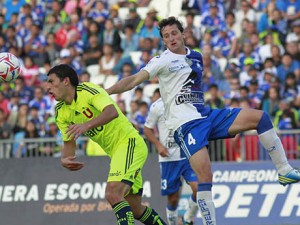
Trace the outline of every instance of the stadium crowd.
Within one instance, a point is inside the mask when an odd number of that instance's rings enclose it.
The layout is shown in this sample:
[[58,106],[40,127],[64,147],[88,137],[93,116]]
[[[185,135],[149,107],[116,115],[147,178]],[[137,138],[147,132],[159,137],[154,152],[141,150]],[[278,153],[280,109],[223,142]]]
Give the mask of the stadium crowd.
[[[164,49],[157,26],[160,17],[160,7],[155,0],[102,0],[68,0],[64,1],[52,0],[14,0],[1,2],[0,27],[0,52],[9,52],[19,57],[22,63],[22,72],[15,82],[0,84],[0,139],[13,139],[21,144],[10,152],[12,157],[24,157],[37,149],[36,143],[22,143],[23,138],[60,137],[55,121],[55,100],[46,94],[47,73],[52,66],[63,63],[72,66],[78,74],[81,82],[90,81],[106,88],[125,76],[129,76],[147,64],[151,58],[161,53]],[[206,93],[207,104],[213,108],[234,107],[242,107],[262,109],[269,114],[278,130],[295,129],[299,128],[300,95],[300,0],[233,0],[229,1],[219,0],[171,0],[169,4],[180,3],[180,13],[175,16],[181,19],[185,27],[185,40],[188,47],[202,52],[204,72],[203,86]],[[133,90],[113,97],[124,113],[138,130],[142,134],[149,107],[154,100],[159,99],[158,80],[154,79]],[[58,140],[54,147],[50,145],[43,149],[40,154],[51,155],[58,151],[61,144]],[[297,148],[296,137],[287,135],[286,138],[292,139],[292,148]],[[127,8],[125,19],[118,12]],[[140,9],[146,9],[145,14],[140,13]]]

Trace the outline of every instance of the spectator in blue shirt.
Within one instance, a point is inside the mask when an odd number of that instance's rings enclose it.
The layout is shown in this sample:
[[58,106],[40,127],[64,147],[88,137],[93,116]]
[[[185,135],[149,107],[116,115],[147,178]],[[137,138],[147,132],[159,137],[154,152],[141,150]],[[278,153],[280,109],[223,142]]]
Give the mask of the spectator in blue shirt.
[[214,36],[218,34],[219,30],[220,27],[225,26],[226,28],[225,20],[221,18],[218,14],[218,8],[217,4],[211,4],[210,7],[209,14],[202,18],[202,22],[201,23],[205,28],[211,32],[212,36]]
[[39,86],[36,86],[34,90],[34,99],[33,99],[29,102],[29,106],[30,108],[35,107],[38,109],[38,113],[44,120],[44,121],[48,119],[53,113],[51,110],[52,108],[52,103],[48,95],[44,95],[43,88]]
[[273,1],[269,1],[267,5],[266,3],[266,7],[261,16],[257,24],[257,29],[259,33],[264,32],[262,31],[266,30],[269,25],[270,22],[271,24],[272,18],[272,13],[276,8],[276,3]]
[[[87,17],[90,18],[91,18],[99,24],[102,31],[104,28],[104,23],[109,16],[109,12],[105,7],[105,6],[104,2],[100,1],[96,1],[94,6],[92,5],[88,12]],[[90,1],[93,2],[95,1]]]
[[25,42],[25,40],[28,39],[31,33],[31,28],[34,23],[32,18],[29,16],[27,16],[25,20],[25,23],[23,27],[22,25],[18,31],[17,29],[17,34],[22,40],[24,44]]
[[32,101],[33,97],[34,91],[32,87],[29,87],[25,85],[25,81],[23,77],[21,76],[20,76],[16,78],[15,83],[15,91],[17,91],[19,93],[20,97],[20,102],[26,104],[28,104],[31,99]]
[[286,77],[283,89],[282,95],[281,95],[284,99],[288,99],[292,102],[294,106],[298,107],[297,103],[297,99],[300,93],[300,91],[298,83],[296,77],[294,73],[291,72],[287,74]]
[[143,135],[144,133],[144,124],[145,124],[148,113],[148,109],[149,109],[148,105],[149,104],[143,101],[139,103],[139,110],[135,118],[136,123],[136,127],[139,132],[139,134]]
[[6,39],[6,44],[7,48],[14,46],[15,47],[17,51],[17,55],[16,56],[20,57],[22,54],[24,45],[22,39],[16,32],[16,28],[15,27],[10,25],[11,26],[8,26],[5,33]]
[[153,41],[153,47],[157,49],[159,48],[160,40],[160,34],[158,28],[154,24],[155,21],[153,17],[149,16],[148,15],[145,19],[144,25],[141,30],[139,36],[139,46],[142,50],[144,47],[144,42],[145,38],[151,38]]
[[75,59],[71,53],[70,49],[66,48],[65,48],[60,51],[60,56],[59,63],[70,65],[77,73],[77,74],[81,74],[83,68],[82,67],[79,62]]
[[282,56],[281,63],[277,68],[278,76],[282,82],[284,82],[286,78],[286,76],[289,72],[293,72],[296,76],[296,77],[300,77],[300,66],[298,61],[294,60],[293,59],[291,55],[287,53],[286,53]]
[[44,57],[46,42],[46,38],[40,31],[40,29],[38,25],[37,24],[33,24],[31,27],[30,31],[30,35],[26,37],[25,42],[25,54],[26,52],[29,56],[34,57],[34,61],[37,65],[42,66],[43,66],[45,60]]
[[215,55],[219,58],[230,58],[234,56],[237,49],[237,40],[233,31],[229,30],[227,30],[227,28],[223,26],[222,25],[219,29],[219,31],[218,35],[214,41],[214,47]]
[[300,0],[282,0],[277,2],[277,8],[281,10],[285,19],[290,23],[291,22],[296,19],[300,18]]
[[139,42],[139,38],[137,34],[135,33],[133,25],[129,24],[127,24],[124,29],[124,34],[121,38],[121,48],[122,48],[124,52],[123,53],[124,56],[129,56],[131,51],[136,51],[138,50]]
[[211,7],[216,5],[218,10],[218,15],[223,21],[225,18],[225,10],[224,6],[223,1],[219,0],[204,0],[202,6],[201,10],[201,14],[203,17],[203,18],[208,15],[209,15]]
[[22,6],[22,10],[20,14],[18,16],[18,26],[24,26],[26,17],[29,16],[33,19],[34,23],[37,24],[41,25],[39,19],[37,15],[33,10],[32,12],[32,8],[30,4],[28,3],[27,3]]
[[[254,61],[254,67],[255,65],[258,69],[260,66],[260,60],[259,56],[257,52],[253,51],[253,47],[250,41],[246,41],[242,46],[241,50],[243,50],[239,53],[238,57],[240,65],[244,65],[244,60],[249,57],[253,59]],[[242,67],[241,68],[242,70]]]
[[5,21],[10,21],[12,13],[19,13],[21,8],[25,3],[27,1],[23,0],[11,0],[9,1],[5,1],[4,5],[2,9],[2,14],[5,15]]

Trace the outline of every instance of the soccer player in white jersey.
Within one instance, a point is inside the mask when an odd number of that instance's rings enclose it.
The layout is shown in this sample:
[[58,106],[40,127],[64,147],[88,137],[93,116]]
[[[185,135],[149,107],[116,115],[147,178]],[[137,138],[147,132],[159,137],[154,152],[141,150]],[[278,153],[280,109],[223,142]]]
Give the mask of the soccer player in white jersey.
[[272,160],[278,171],[280,184],[285,185],[298,182],[300,181],[300,172],[292,168],[287,159],[281,141],[277,135],[270,118],[264,111],[252,109],[242,109],[238,108],[228,109],[210,109],[204,105],[204,100],[201,86],[203,73],[203,63],[201,54],[187,48],[184,43],[184,30],[181,23],[174,17],[170,17],[160,21],[159,26],[160,32],[163,42],[167,49],[159,56],[155,57],[143,68],[135,75],[124,78],[107,90],[109,94],[121,93],[131,89],[144,81],[151,79],[155,76],[158,76],[162,99],[165,107],[165,115],[167,128],[173,131],[175,140],[185,154],[197,176],[198,182],[197,202],[201,213],[204,224],[216,225],[215,207],[212,198],[211,187],[212,189],[212,178],[211,165],[207,148],[208,140],[227,138],[233,137],[237,134],[244,131],[256,129],[261,143],[268,152]]
[[[197,186],[197,178],[186,157],[180,155],[180,149],[173,138],[173,134],[170,134],[165,124],[164,111],[164,106],[161,98],[160,98],[151,105],[144,127],[144,134],[148,140],[154,144],[158,150],[161,173],[161,196],[167,196],[167,204],[166,211],[168,223],[170,225],[178,225],[178,210],[177,210],[180,194],[180,188],[182,184],[181,179],[182,176],[190,186],[193,192],[189,200],[189,206],[183,217],[183,225],[193,225],[193,219],[198,210],[198,207],[196,202]],[[156,126],[158,129],[159,139],[157,139],[155,131]]]

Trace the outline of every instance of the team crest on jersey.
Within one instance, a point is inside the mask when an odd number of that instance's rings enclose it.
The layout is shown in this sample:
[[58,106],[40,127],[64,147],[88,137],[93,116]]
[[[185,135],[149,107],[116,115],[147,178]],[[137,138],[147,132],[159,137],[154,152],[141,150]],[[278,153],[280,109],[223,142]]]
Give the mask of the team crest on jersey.
[[185,59],[186,63],[190,66],[192,66],[192,62],[193,64],[192,60],[186,57]]
[[93,112],[88,108],[86,108],[82,113],[88,118],[92,118],[93,116]]
[[140,169],[136,170],[134,177],[135,180],[138,175],[141,169],[139,168]]

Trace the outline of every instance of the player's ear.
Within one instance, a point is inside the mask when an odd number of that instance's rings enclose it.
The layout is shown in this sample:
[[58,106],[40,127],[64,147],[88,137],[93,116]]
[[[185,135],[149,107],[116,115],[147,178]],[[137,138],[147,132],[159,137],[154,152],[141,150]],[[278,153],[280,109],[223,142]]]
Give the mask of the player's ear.
[[64,85],[67,86],[70,82],[70,81],[69,77],[65,77],[63,81]]

